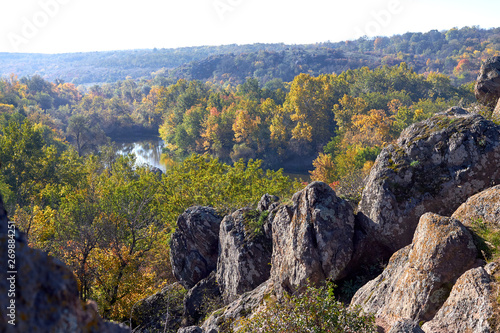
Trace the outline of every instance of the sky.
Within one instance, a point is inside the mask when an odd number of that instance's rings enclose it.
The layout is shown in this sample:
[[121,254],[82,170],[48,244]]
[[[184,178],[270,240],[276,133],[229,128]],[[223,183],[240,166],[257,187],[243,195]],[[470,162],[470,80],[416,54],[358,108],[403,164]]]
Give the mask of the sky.
[[445,30],[455,27],[472,26],[487,28],[500,26],[498,15],[500,11],[500,0],[352,0],[266,0],[48,0],[0,0],[0,52],[59,53],[138,49],[167,48],[207,45],[274,43],[296,44],[351,40],[364,36],[389,36],[411,32],[426,32],[434,29]]

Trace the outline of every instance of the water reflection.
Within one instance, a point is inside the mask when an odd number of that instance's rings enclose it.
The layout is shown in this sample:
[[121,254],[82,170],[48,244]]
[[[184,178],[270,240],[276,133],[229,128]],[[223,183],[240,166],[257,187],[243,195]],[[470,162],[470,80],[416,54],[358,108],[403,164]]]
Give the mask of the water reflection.
[[163,140],[156,138],[152,139],[147,139],[139,140],[132,142],[117,142],[116,145],[118,149],[118,153],[123,155],[130,154],[135,155],[136,159],[136,163],[139,165],[147,164],[152,166],[158,168],[164,172],[166,171],[166,166],[162,162],[162,154]]

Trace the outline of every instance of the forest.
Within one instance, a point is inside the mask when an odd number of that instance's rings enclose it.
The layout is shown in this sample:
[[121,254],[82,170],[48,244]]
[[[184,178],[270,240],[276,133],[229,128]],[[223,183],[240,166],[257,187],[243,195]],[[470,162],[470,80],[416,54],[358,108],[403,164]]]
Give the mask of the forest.
[[358,69],[365,66],[373,69],[382,65],[394,65],[405,62],[418,73],[440,72],[449,75],[455,84],[461,84],[475,79],[474,74],[482,60],[498,51],[500,42],[499,28],[483,29],[476,27],[464,27],[441,31],[434,30],[424,33],[408,33],[386,37],[369,38],[365,37],[350,41],[328,42],[306,45],[264,44],[205,46],[170,49],[137,50],[58,54],[18,54],[0,53],[0,74],[7,78],[10,73],[15,73],[20,76],[31,76],[37,74],[50,81],[61,80],[79,85],[111,83],[129,78],[134,80],[147,79],[156,79],[156,83],[171,84],[180,79],[208,81],[218,84],[243,84],[249,76],[258,79],[261,85],[278,78],[288,83],[301,72],[313,75],[339,73],[349,69]]
[[[498,29],[464,28],[359,41],[295,49],[306,58],[322,58],[326,67],[315,67],[306,61],[299,71],[291,70],[281,75],[278,69],[295,59],[279,48],[230,56],[241,76],[234,76],[217,65],[208,77],[196,78],[196,66],[192,63],[178,70],[147,78],[129,78],[110,83],[81,86],[58,79],[51,81],[38,74],[19,77],[13,74],[0,80],[0,190],[11,216],[26,235],[31,246],[48,252],[65,262],[77,276],[82,300],[95,299],[104,318],[125,321],[134,303],[174,282],[170,266],[169,241],[179,214],[192,205],[211,205],[222,215],[245,206],[254,207],[264,192],[286,199],[304,185],[283,172],[310,173],[310,179],[325,181],[342,196],[356,202],[359,198],[364,179],[382,148],[394,141],[406,127],[457,104],[488,116],[488,111],[475,104],[473,84],[481,59],[498,53]],[[165,142],[164,157],[168,164],[166,173],[135,163],[134,157],[117,155],[112,139],[144,133],[160,135]],[[354,57],[355,66],[338,72],[323,72],[332,62],[324,59],[340,59],[350,52],[362,52],[370,59],[374,57],[380,60],[368,64]],[[213,55],[206,63],[220,57]],[[128,63],[125,53],[121,59]]]

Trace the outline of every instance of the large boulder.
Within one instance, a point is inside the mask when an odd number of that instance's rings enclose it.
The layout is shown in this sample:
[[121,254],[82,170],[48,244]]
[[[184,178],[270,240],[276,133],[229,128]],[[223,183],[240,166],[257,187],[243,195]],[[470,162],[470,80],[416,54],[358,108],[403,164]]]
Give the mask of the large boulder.
[[39,250],[31,249],[26,243],[22,234],[15,228],[15,224],[8,221],[6,212],[0,196],[0,246],[2,255],[0,281],[0,305],[1,309],[0,324],[0,332],[10,333],[21,332],[43,333],[47,332],[62,333],[68,332],[81,333],[99,332],[108,333],[122,333],[129,332],[128,327],[104,321],[98,314],[96,304],[92,302],[83,305],[80,299],[76,278],[70,270],[60,261]]
[[238,320],[246,317],[257,310],[262,306],[263,306],[265,297],[272,293],[272,287],[269,281],[266,281],[255,289],[241,295],[231,303],[225,307],[213,312],[205,321],[201,327],[204,333],[214,333],[231,331],[238,323]]
[[134,305],[131,311],[131,319],[134,332],[150,332],[163,331],[165,327],[171,329],[180,328],[183,315],[183,299],[185,294],[185,290],[179,283],[175,283],[164,288],[160,291],[146,298],[141,300]]
[[453,217],[459,220],[466,226],[473,226],[479,224],[485,224],[491,227],[498,229],[500,228],[500,185],[498,185],[483,191],[471,197],[454,212],[452,216]]
[[172,237],[171,246],[171,262],[174,276],[186,289],[190,289],[201,280],[207,277],[210,273],[216,269],[217,264],[220,223],[222,219],[218,214],[214,208],[208,207],[195,206],[187,209],[184,213],[180,215],[177,221],[177,228]]
[[223,302],[218,284],[216,280],[216,275],[213,271],[209,276],[196,284],[193,288],[189,290],[184,299],[184,303],[183,326],[194,325],[198,324],[201,319],[208,315],[210,311],[216,308],[222,307]]
[[337,197],[335,193],[327,184],[320,182],[313,182],[304,189],[293,196],[291,206],[282,206],[277,212],[272,224],[273,246],[271,277],[278,295],[285,291],[292,293],[301,289],[308,283],[316,284],[327,279],[337,280],[343,276],[344,270],[351,259],[353,250],[354,218],[353,210],[348,202]]
[[390,327],[403,320],[409,319],[413,323],[432,319],[441,306],[445,301],[458,277],[476,264],[477,250],[473,242],[472,234],[457,220],[426,212],[421,218],[412,243],[398,251],[392,256],[387,267],[382,274],[359,289],[352,299],[351,306],[360,305],[365,312],[374,313],[376,317],[381,319]]
[[500,127],[478,115],[469,114],[464,110],[456,107],[436,115],[425,121],[415,124],[404,130],[396,143],[385,148],[378,157],[367,180],[359,206],[360,226],[365,236],[364,241],[375,245],[360,247],[364,252],[360,256],[370,256],[375,260],[379,259],[372,251],[378,246],[386,249],[384,256],[389,255],[410,243],[421,215],[428,212],[449,216],[470,196],[500,182]]
[[492,109],[496,106],[500,97],[500,56],[488,58],[482,65],[475,85],[475,95],[478,101],[482,104]]
[[271,268],[272,240],[267,238],[264,231],[264,225],[267,220],[268,213],[267,210],[261,211],[247,208],[238,210],[231,214],[226,216],[221,223],[220,231],[219,254],[217,269],[217,278],[225,303],[228,304],[234,300],[240,295],[257,287],[269,278]]
[[495,301],[493,283],[493,279],[483,267],[479,267],[467,271],[458,279],[445,303],[431,321],[425,323],[421,328],[426,332],[447,332],[464,333],[468,332],[483,333],[490,333],[495,331],[490,325],[490,320],[493,314],[495,306],[498,307]]

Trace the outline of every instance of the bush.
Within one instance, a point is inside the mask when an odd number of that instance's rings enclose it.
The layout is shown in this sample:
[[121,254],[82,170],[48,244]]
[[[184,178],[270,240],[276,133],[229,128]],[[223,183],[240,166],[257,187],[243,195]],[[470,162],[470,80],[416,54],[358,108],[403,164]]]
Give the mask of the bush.
[[367,333],[376,332],[376,327],[374,323],[374,316],[363,314],[360,308],[352,309],[345,308],[342,303],[335,299],[333,291],[333,285],[330,284],[325,287],[316,288],[314,287],[308,287],[304,293],[297,296],[293,295],[292,296],[286,295],[282,301],[269,301],[267,307],[250,318],[242,320],[239,328],[236,332],[254,332],[271,333],[278,332],[282,333],[287,332],[308,332],[321,333],[326,332],[333,333],[338,332]]

